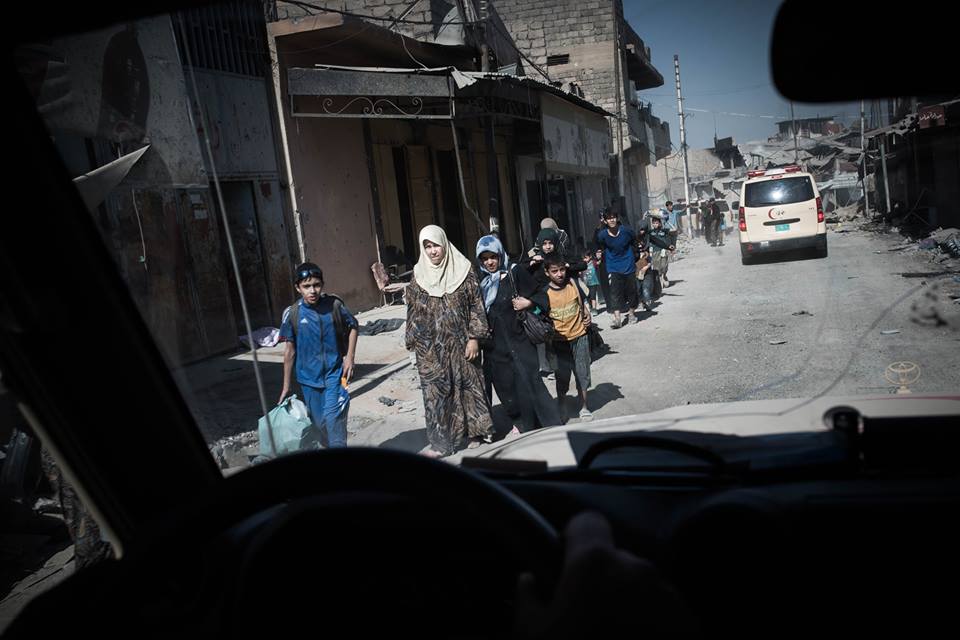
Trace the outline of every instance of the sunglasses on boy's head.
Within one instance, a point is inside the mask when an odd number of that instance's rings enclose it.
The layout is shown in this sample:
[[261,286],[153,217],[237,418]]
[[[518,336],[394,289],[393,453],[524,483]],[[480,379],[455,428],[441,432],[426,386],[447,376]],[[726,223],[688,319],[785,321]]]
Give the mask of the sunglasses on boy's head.
[[313,277],[322,278],[322,272],[318,269],[305,269],[298,272],[298,281],[301,281],[309,277]]

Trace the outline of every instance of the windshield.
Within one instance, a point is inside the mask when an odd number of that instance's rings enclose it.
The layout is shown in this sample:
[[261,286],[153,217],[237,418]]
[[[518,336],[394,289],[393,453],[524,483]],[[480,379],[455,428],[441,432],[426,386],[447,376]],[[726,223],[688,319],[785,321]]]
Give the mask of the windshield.
[[745,207],[756,207],[780,204],[789,204],[808,201],[814,199],[814,190],[811,181],[808,177],[793,177],[745,184]]
[[[954,394],[960,388],[958,104],[951,96],[904,96],[853,103],[791,105],[771,85],[768,48],[777,3],[692,3],[499,1],[458,3],[375,0],[260,2],[238,0],[111,25],[24,46],[16,52],[21,75],[100,236],[188,404],[210,455],[226,476],[298,451],[344,445],[393,448],[454,461],[523,440],[524,456],[556,464],[553,447],[570,430],[592,430],[612,419],[672,410],[660,427],[691,416],[684,429],[711,431],[715,403],[753,402],[742,411],[780,417],[810,398]],[[748,172],[795,164],[815,178],[823,206],[816,223],[754,218],[740,209],[813,200],[815,186],[805,175],[747,184]],[[794,430],[822,429],[822,419],[805,418],[789,425]],[[749,428],[761,433],[782,428],[772,419]],[[482,3],[489,28],[476,29]]]

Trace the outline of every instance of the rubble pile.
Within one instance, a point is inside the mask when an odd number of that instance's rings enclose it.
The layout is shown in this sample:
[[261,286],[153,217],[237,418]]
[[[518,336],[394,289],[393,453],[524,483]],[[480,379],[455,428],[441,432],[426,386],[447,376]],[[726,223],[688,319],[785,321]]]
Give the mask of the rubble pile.
[[851,204],[846,206],[834,209],[824,220],[829,224],[851,222],[861,217],[862,217],[862,212],[858,204]]
[[208,447],[218,465],[222,469],[249,466],[251,459],[259,454],[259,441],[258,434],[255,430],[220,439]]

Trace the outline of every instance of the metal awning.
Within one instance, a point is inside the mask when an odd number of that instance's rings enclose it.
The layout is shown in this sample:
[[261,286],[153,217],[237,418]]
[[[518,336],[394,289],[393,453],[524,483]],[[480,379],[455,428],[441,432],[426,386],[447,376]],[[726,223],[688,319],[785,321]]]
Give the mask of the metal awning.
[[391,70],[371,68],[352,68],[326,67],[310,68],[292,67],[287,70],[287,91],[290,97],[291,115],[297,117],[374,118],[407,119],[451,119],[454,115],[452,99],[454,95],[453,80],[449,73],[419,73],[414,70]]
[[614,115],[585,100],[554,86],[529,78],[497,73],[461,71],[453,67],[412,69],[319,65],[310,68],[290,67],[287,71],[287,92],[290,98],[291,114],[296,117],[383,118],[388,119],[449,119],[494,115],[540,122],[540,95],[544,93],[553,95],[575,107],[606,117]]

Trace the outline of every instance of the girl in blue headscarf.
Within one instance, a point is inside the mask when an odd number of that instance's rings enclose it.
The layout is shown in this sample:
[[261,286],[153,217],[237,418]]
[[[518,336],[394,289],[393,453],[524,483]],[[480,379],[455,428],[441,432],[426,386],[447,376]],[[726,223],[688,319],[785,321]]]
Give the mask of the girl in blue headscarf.
[[498,237],[487,235],[478,240],[476,249],[480,295],[483,302],[492,337],[483,344],[484,371],[488,389],[492,386],[514,423],[513,435],[540,427],[561,424],[555,401],[549,394],[539,373],[539,363],[536,349],[526,336],[517,318],[517,311],[538,308],[534,300],[541,300],[545,295],[527,270],[510,263]]

